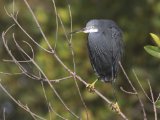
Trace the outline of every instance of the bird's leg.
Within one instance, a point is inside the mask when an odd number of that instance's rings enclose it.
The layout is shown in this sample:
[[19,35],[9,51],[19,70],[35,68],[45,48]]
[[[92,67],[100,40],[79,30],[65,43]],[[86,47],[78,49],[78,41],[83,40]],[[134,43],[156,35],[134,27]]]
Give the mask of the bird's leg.
[[111,85],[113,86],[113,90],[114,98],[117,104],[116,90],[115,87],[115,81],[113,71],[113,65],[112,68],[112,76]]
[[86,89],[87,88],[89,92],[93,93],[95,88],[95,84],[98,80],[97,78],[93,83],[89,84],[86,85]]
[[113,81],[111,81],[111,85],[113,86],[113,93],[115,102],[117,103],[117,99],[115,86],[115,82]]

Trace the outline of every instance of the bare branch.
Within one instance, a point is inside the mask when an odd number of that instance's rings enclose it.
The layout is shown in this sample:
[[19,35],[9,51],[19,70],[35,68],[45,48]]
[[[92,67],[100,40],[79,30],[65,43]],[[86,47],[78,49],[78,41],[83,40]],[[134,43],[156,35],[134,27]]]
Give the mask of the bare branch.
[[[19,61],[18,59],[17,62],[22,63],[27,63],[31,62],[31,60]],[[3,59],[4,62],[10,62],[14,63],[16,61],[10,60]]]
[[47,81],[50,86],[54,92],[55,94],[64,106],[71,114],[77,118],[80,118],[72,111],[71,111],[62,99],[59,95],[58,93],[49,80],[43,71],[37,63],[26,53],[16,41],[14,38],[14,41],[18,49],[28,57],[28,59],[30,59],[34,65],[40,72]]
[[[86,113],[86,119],[88,120],[89,118],[86,104],[84,100],[80,91],[80,89],[75,76],[74,77],[75,85],[76,85],[78,92],[79,95],[82,103],[85,109]],[[69,42],[69,45],[72,56],[73,66],[73,70],[76,75],[76,67],[75,60],[75,56],[72,43],[72,34],[71,34]],[[70,32],[72,32],[72,25],[73,27],[72,22],[72,16],[71,7],[69,3],[68,4],[68,0],[66,0],[67,2],[69,12],[70,20]],[[67,36],[66,37],[67,39]]]
[[121,85],[120,89],[124,92],[128,94],[134,95],[138,94],[134,92],[130,92],[126,90],[124,90],[124,89]]
[[36,58],[34,57],[35,55],[34,56],[34,51],[32,47],[28,42],[24,41],[23,42],[25,43],[29,46],[32,52],[32,59]]
[[31,114],[31,112],[33,116],[42,120],[47,120],[42,117],[34,113],[27,108],[15,99],[7,90],[3,87],[1,83],[0,84],[0,88],[2,88],[2,89],[14,102],[19,106],[26,111]]
[[[46,93],[43,82],[41,80],[41,84],[44,95],[47,105],[48,103],[48,101]],[[50,109],[48,104],[48,108],[50,119],[51,120]]]
[[42,87],[45,98],[47,105],[48,103],[48,109],[50,113],[50,110],[56,114],[54,115],[56,115],[60,118],[64,120],[68,120],[59,114],[54,110],[53,109],[53,108],[49,102],[48,101],[45,89],[42,81],[41,83]]
[[11,13],[10,15],[9,13],[5,7],[4,5],[4,9],[6,13],[9,17],[11,17]]
[[[30,59],[34,65],[41,73],[48,82],[48,83],[56,95],[64,106],[71,114],[77,118],[79,118],[75,113],[70,110],[59,95],[58,93],[52,85],[50,81],[49,81],[47,77],[42,70],[32,58],[22,49],[16,41],[15,38],[14,33],[13,35],[13,39],[18,49],[28,57],[28,59]],[[24,73],[28,73],[27,72],[17,61],[14,57],[10,50],[9,49],[7,45],[7,42],[5,40],[5,33],[7,32],[3,32],[2,35],[3,42],[5,46],[6,49],[11,57],[12,57],[13,61],[15,61],[15,62],[20,69],[21,70],[26,72]],[[27,76],[32,78],[35,79],[34,77],[30,76],[27,74],[26,74]]]
[[147,120],[146,112],[144,108],[144,105],[136,89],[129,78],[122,65],[120,61],[119,60],[119,65],[123,72],[128,82],[132,88],[133,90],[136,94],[135,94],[138,99],[139,102],[143,113],[144,120]]
[[59,82],[73,77],[74,76],[67,76],[69,77],[65,77],[53,80],[49,80],[52,82],[59,83]]
[[50,53],[54,53],[44,48],[33,39],[27,32],[19,23],[16,18],[12,15],[10,15],[11,17],[18,26],[27,36],[28,38],[29,36],[30,40],[43,50],[46,52]]
[[[27,71],[16,59],[13,55],[10,49],[8,48],[7,41],[5,41],[5,36],[6,32],[4,32],[3,31],[2,36],[3,43],[7,51],[8,52],[12,59],[22,72],[23,73],[27,76],[31,78],[31,79],[35,79],[37,77],[33,75],[27,72]],[[13,35],[13,39],[16,39],[14,37],[14,33]]]
[[156,104],[157,102],[158,101],[160,97],[160,92],[155,102]]
[[33,113],[31,112],[28,106],[29,105],[25,105],[26,109],[27,109],[34,120],[37,120]]
[[153,93],[149,80],[147,80],[149,87],[152,100],[153,107],[155,120],[157,120],[157,112],[154,98]]
[[0,72],[0,74],[9,75],[18,75],[25,74],[23,72],[19,73],[12,73],[4,72]]
[[35,22],[43,37],[49,48],[53,53],[54,51],[49,43],[47,38],[46,37],[38,21],[32,10],[30,6],[26,0],[24,0],[24,1],[28,8],[33,17]]
[[148,100],[152,102],[152,101],[143,88],[142,84],[141,84],[139,79],[138,78],[137,74],[136,74],[134,69],[132,70],[135,77],[138,83],[144,94],[148,99]]
[[56,112],[55,111],[51,105],[50,103],[49,106],[52,112],[53,112],[62,119],[65,120],[69,120],[65,118],[60,115]]
[[[74,78],[74,76],[86,86],[89,84],[84,81],[86,80],[83,80],[80,76],[73,74],[75,73],[71,71],[61,60],[55,53],[54,56],[59,63],[61,64],[64,69],[65,67],[65,71],[66,69]],[[103,99],[106,103],[111,104],[112,102],[103,95],[97,90],[96,89],[94,90],[97,95]],[[121,117],[125,119],[126,120],[128,120],[126,116],[121,112],[120,113]]]
[[7,30],[2,33],[2,37],[14,26],[16,25],[14,24],[11,25],[6,29]]
[[55,17],[56,21],[56,28],[55,39],[54,50],[55,52],[57,44],[58,38],[58,31],[59,27],[58,20],[58,14],[55,2],[55,0],[52,0],[53,6],[54,6],[54,10],[56,18]]

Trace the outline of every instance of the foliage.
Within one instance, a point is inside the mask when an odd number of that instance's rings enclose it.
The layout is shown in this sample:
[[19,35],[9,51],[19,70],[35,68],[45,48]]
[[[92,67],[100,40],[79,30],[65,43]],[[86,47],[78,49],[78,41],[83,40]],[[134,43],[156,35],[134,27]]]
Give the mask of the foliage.
[[160,58],[160,40],[158,36],[152,33],[149,34],[152,36],[152,37],[155,43],[156,43],[158,47],[149,45],[144,47],[145,50],[151,55],[155,57]]

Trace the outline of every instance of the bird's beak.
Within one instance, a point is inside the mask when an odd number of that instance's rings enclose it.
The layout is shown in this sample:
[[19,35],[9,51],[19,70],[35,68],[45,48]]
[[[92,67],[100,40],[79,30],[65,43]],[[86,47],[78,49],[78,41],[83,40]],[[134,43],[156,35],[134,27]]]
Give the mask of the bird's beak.
[[71,32],[68,34],[73,34],[77,33],[84,32],[85,28],[82,28],[82,29]]

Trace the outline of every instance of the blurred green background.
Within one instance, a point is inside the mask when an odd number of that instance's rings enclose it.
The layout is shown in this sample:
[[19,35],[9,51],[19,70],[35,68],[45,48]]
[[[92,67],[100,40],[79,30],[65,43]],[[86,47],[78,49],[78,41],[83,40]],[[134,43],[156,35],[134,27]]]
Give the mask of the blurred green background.
[[[87,22],[91,19],[112,19],[118,24],[123,31],[125,49],[122,63],[124,67],[135,86],[139,91],[140,96],[144,104],[148,119],[150,120],[154,119],[153,109],[150,101],[143,95],[131,70],[134,69],[138,76],[146,92],[149,94],[149,88],[146,80],[149,79],[153,88],[153,92],[156,99],[160,90],[159,84],[160,86],[160,63],[159,59],[152,57],[144,51],[143,47],[148,44],[154,44],[149,35],[150,32],[158,34],[160,33],[160,0],[81,0],[70,0],[71,9],[73,22],[73,29],[76,30],[84,27]],[[0,74],[1,82],[11,95],[24,104],[27,104],[32,111],[48,119],[49,119],[49,115],[48,106],[43,93],[42,87],[40,82],[35,80],[30,79],[24,75],[13,75],[11,76]],[[31,51],[28,46],[21,42],[23,39],[33,45],[32,46],[35,52],[35,59],[39,66],[42,68],[49,79],[57,79],[70,75],[58,63],[51,54],[46,53],[31,42],[23,32],[16,26],[7,34],[7,39],[11,50],[18,60],[24,60],[24,56],[20,53],[13,42],[12,36],[12,32],[14,32],[17,40],[29,55],[32,55]],[[56,17],[54,11],[54,7],[51,0],[28,0],[28,1],[43,29],[43,30],[52,46],[54,47],[56,36]],[[143,115],[137,97],[133,95],[128,95],[120,90],[120,86],[129,91],[133,91],[132,90],[122,72],[120,70],[116,83],[116,91],[118,102],[122,110],[129,119],[139,120],[143,119]],[[73,35],[73,48],[75,53],[76,69],[77,74],[79,75],[88,82],[93,82],[96,78],[89,62],[86,44],[87,35],[82,33]],[[81,82],[78,81],[79,87],[88,109],[90,120],[121,120],[122,118],[110,110],[106,103],[95,94],[89,93]],[[78,115],[85,119],[85,110],[79,96],[73,79],[67,79],[67,80],[54,84],[54,86],[68,106]],[[23,0],[15,0],[15,10],[19,10],[18,20],[30,35],[41,45],[45,47],[47,46]],[[6,108],[6,120],[29,120],[34,119],[28,113],[19,107],[0,89],[0,119],[3,119],[3,109]],[[72,59],[63,30],[59,21],[58,40],[56,50],[58,55],[69,68],[73,70],[73,66]],[[48,100],[56,112],[70,120],[76,119],[68,113],[47,84],[44,84]],[[0,33],[14,23],[12,19],[7,16],[4,10],[4,5],[7,10],[12,11],[12,0],[0,0]],[[3,45],[2,39],[0,37],[0,71],[13,73],[20,72],[14,63],[9,63],[3,62],[3,59],[10,59]],[[68,8],[66,0],[55,0],[56,4],[57,10],[65,26],[67,32],[70,32],[70,20]],[[113,94],[113,90],[110,84],[105,84],[99,81],[96,85],[97,89],[108,98],[113,101],[114,99]],[[30,72],[37,74],[35,67],[31,64],[27,64],[23,63],[22,65]],[[61,120],[53,111],[50,116],[54,120]],[[158,116],[160,118],[160,110],[157,108]]]

